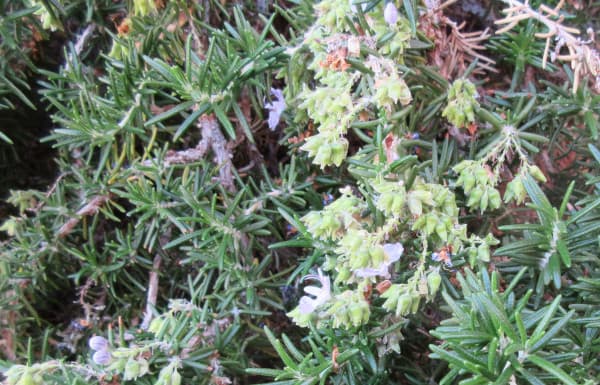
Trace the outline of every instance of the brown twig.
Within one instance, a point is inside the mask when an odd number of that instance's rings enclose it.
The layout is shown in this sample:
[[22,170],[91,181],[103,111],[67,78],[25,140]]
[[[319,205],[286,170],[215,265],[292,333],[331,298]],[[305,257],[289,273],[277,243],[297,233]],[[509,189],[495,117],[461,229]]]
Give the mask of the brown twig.
[[[45,197],[48,198],[53,194],[61,180],[68,174],[66,173],[61,173],[54,182],[50,189],[45,193]],[[41,200],[32,210],[33,213],[36,214],[42,209],[46,202],[45,200]]]
[[160,248],[156,253],[153,260],[153,265],[149,275],[148,287],[147,294],[146,307],[143,320],[141,324],[141,329],[145,330],[148,328],[153,317],[153,312],[156,307],[156,303],[158,295],[159,281],[159,273],[162,261],[161,253],[163,252],[163,247],[171,240],[171,230],[167,229],[159,239]]
[[[178,151],[169,150],[163,160],[163,165],[168,167],[174,164],[186,164],[203,160],[210,149],[213,153],[215,162],[219,167],[219,182],[229,191],[234,193],[236,189],[234,184],[232,156],[229,143],[227,142],[220,129],[219,124],[215,116],[211,114],[202,116],[198,119],[197,126],[201,133],[202,138],[196,147]],[[153,163],[153,160],[148,160],[143,163],[149,165]]]
[[82,217],[96,214],[103,205],[110,199],[110,195],[97,195],[89,202],[79,210],[77,212],[75,216],[62,225],[57,234],[59,237],[63,237],[71,233],[74,227],[78,224]]
[[149,279],[147,295],[146,309],[144,314],[144,318],[141,325],[141,329],[145,330],[148,328],[153,317],[153,311],[156,306],[157,297],[158,293],[159,279],[158,272],[160,268],[162,259],[159,252],[157,252],[154,257],[152,269],[149,274]]
[[215,163],[219,166],[219,180],[225,188],[231,192],[236,191],[233,174],[233,170],[232,155],[227,146],[227,142],[220,129],[219,124],[216,118],[213,114],[201,116],[198,121],[198,127],[201,131],[202,139],[196,148],[201,151],[206,152],[209,146],[213,153],[215,159]]
[[450,79],[464,72],[471,62],[478,60],[477,71],[483,71],[498,72],[494,67],[495,61],[481,53],[485,48],[482,43],[489,38],[490,34],[488,30],[469,32],[462,32],[465,23],[458,24],[445,15],[442,11],[457,0],[448,0],[442,4],[437,0],[425,0],[427,11],[421,17],[420,22],[428,37],[434,41],[436,45],[430,54],[430,60],[440,68],[440,74],[446,78]]

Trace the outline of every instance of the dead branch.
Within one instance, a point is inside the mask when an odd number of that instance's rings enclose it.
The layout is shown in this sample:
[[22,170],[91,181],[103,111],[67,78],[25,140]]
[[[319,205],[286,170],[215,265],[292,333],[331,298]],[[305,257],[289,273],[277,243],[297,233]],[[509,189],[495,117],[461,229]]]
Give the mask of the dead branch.
[[[490,36],[489,30],[470,32],[461,32],[466,23],[458,24],[445,15],[442,11],[457,0],[448,0],[442,4],[436,0],[425,0],[427,10],[421,17],[420,22],[428,37],[435,42],[435,47],[429,55],[430,61],[439,67],[441,75],[448,79],[460,76],[473,61],[477,60],[477,67],[475,72],[498,72],[494,67],[495,61],[481,53],[485,48],[483,44]],[[448,28],[450,32],[446,33]]]
[[[219,167],[219,175],[218,180],[229,192],[236,192],[233,173],[234,166],[231,160],[233,156],[231,152],[231,147],[223,135],[217,120],[213,114],[201,116],[198,120],[197,126],[200,131],[202,138],[196,147],[177,151],[172,150],[168,151],[162,162],[164,166],[168,167],[175,164],[187,164],[203,160],[210,149],[214,157],[214,161]],[[156,160],[146,160],[143,165],[149,165],[156,162]]]
[[163,247],[171,240],[171,230],[167,229],[163,235],[159,239],[160,248],[156,253],[153,260],[153,265],[149,275],[146,306],[144,317],[141,325],[141,329],[145,330],[148,328],[153,317],[153,311],[156,307],[156,303],[158,294],[159,282],[159,272],[162,261],[161,253],[163,252]]
[[76,216],[70,219],[59,229],[57,234],[59,237],[63,237],[71,233],[74,227],[78,224],[82,217],[96,214],[103,205],[110,199],[110,195],[97,195],[88,203],[79,210],[77,211]]
[[208,146],[212,150],[215,162],[219,167],[219,180],[228,191],[233,192],[236,190],[234,181],[233,172],[232,154],[228,148],[227,143],[220,129],[217,119],[213,114],[201,116],[198,121],[198,127],[201,131],[202,139],[196,148],[200,151],[206,152]]
[[145,330],[148,328],[153,317],[153,310],[156,306],[156,303],[158,292],[159,279],[158,272],[159,271],[162,259],[158,251],[154,257],[152,269],[149,274],[149,279],[147,295],[147,300],[146,307],[143,320],[141,325],[141,329]]

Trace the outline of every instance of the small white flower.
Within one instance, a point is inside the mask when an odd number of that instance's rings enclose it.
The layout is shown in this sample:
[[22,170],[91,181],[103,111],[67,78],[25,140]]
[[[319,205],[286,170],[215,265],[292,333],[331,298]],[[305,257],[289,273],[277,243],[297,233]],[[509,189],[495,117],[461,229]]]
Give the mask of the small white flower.
[[95,351],[107,350],[108,346],[108,340],[105,338],[101,336],[95,336],[91,338],[90,339],[88,343],[88,344],[91,349]]
[[384,20],[385,20],[387,24],[391,26],[396,24],[398,19],[398,10],[394,3],[392,2],[388,2],[384,10]]
[[389,278],[389,266],[393,263],[399,260],[403,253],[404,249],[401,243],[388,243],[383,245],[384,254],[387,260],[380,264],[378,268],[364,268],[355,270],[354,273],[355,276],[361,278],[366,278],[378,276],[381,276],[385,278]]
[[312,279],[317,280],[321,283],[321,287],[313,286],[308,286],[304,288],[304,291],[312,296],[304,296],[300,299],[299,306],[300,312],[303,314],[311,314],[316,308],[325,303],[331,298],[331,286],[329,277],[323,274],[323,273],[319,268],[318,275],[312,274],[305,276],[302,280]]
[[107,365],[109,364],[111,360],[111,356],[110,352],[106,349],[96,351],[93,355],[92,358],[95,363],[99,365]]
[[275,98],[277,100],[273,100],[272,103],[266,103],[264,107],[269,110],[268,126],[273,132],[279,123],[282,113],[286,109],[286,105],[282,90],[273,88],[271,88],[271,93]]

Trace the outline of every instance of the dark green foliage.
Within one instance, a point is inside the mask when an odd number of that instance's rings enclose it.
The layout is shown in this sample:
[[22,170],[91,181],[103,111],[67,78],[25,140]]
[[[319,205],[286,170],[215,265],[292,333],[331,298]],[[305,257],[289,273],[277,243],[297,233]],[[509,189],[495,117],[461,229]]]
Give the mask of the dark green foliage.
[[[573,322],[576,310],[567,311],[560,307],[561,296],[556,297],[551,303],[534,311],[527,308],[532,292],[531,288],[523,294],[521,281],[526,270],[522,269],[505,288],[500,286],[500,276],[494,272],[490,277],[484,269],[478,277],[468,270],[465,276],[456,274],[461,286],[463,300],[457,301],[447,294],[443,296],[454,317],[445,321],[432,334],[445,342],[441,346],[431,345],[433,357],[443,359],[449,363],[450,371],[439,383],[443,384],[452,383],[455,378],[463,379],[461,383],[475,384],[484,383],[504,384],[516,383],[544,384],[548,383],[575,384],[592,384],[597,382],[595,349],[591,345],[599,333],[598,324]],[[584,383],[575,378],[588,378]],[[584,360],[574,360],[581,355]],[[578,340],[585,335],[585,341]]]

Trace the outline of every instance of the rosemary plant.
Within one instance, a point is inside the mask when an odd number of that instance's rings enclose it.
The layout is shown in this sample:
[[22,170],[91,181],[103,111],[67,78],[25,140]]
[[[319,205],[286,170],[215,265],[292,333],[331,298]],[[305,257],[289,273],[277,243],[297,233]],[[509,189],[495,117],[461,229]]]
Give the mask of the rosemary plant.
[[[600,58],[594,38],[575,2],[531,3],[510,0],[463,4],[454,0],[245,2],[132,0],[128,1],[26,0],[1,3],[0,108],[16,114],[44,105],[52,124],[40,140],[54,148],[45,161],[57,164],[48,187],[11,186],[0,215],[0,370],[6,385],[77,384],[179,385],[184,384],[595,384],[600,382],[600,152],[597,140],[600,109]],[[2,127],[2,149],[11,147],[14,132]],[[477,23],[465,23],[467,8],[477,7]],[[589,17],[600,14],[600,7],[590,2]]]

